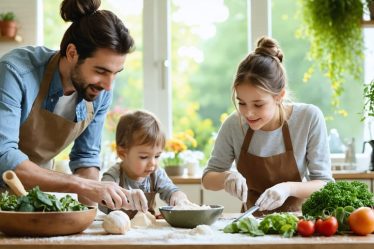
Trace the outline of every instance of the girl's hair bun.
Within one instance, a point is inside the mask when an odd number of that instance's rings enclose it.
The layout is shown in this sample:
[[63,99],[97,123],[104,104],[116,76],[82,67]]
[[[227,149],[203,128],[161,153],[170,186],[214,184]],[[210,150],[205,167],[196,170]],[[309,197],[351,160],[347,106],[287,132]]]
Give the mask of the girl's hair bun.
[[281,63],[283,60],[283,53],[280,48],[278,42],[273,39],[269,37],[265,36],[264,36],[260,38],[257,43],[257,48],[255,49],[255,53],[257,54],[261,54],[267,56],[273,57],[274,59],[278,59]]
[[60,7],[60,14],[63,20],[67,22],[70,21],[75,22],[79,21],[82,17],[91,15],[95,13],[97,11],[101,4],[101,0],[63,0]]

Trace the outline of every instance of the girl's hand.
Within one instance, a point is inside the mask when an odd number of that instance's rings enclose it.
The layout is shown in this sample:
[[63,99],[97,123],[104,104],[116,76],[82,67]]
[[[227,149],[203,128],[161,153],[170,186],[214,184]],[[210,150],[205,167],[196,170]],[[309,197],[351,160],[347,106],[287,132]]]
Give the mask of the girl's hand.
[[238,198],[239,199],[244,203],[248,202],[247,201],[248,188],[246,183],[246,179],[238,172],[234,171],[229,171],[229,172],[226,177],[224,183],[224,187],[225,191],[229,193],[231,195]]
[[273,187],[269,188],[260,196],[256,202],[256,205],[260,206],[259,210],[261,211],[266,210],[272,210],[281,206],[290,195],[291,191],[290,184],[286,183],[288,182],[284,182],[274,185]]

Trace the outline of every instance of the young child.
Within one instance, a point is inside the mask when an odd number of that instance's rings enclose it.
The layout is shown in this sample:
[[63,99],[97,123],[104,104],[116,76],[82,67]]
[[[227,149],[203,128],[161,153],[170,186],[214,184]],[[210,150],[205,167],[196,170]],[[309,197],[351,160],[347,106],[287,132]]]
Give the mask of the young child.
[[[156,193],[160,193],[160,198],[173,207],[181,202],[189,202],[186,195],[175,186],[166,174],[164,170],[158,167],[158,160],[165,146],[165,136],[161,129],[161,126],[157,118],[150,113],[143,111],[135,111],[123,115],[120,119],[116,129],[116,148],[118,157],[122,160],[103,174],[102,181],[111,181],[115,182],[125,189],[131,190],[131,197],[129,201],[132,205],[132,210],[125,210],[131,219],[139,211],[149,211],[154,214],[155,200]],[[100,210],[106,213],[111,212],[104,206],[99,206]]]
[[[211,190],[219,190],[223,189],[240,200],[249,207],[255,204],[259,206],[260,211],[271,210],[278,211],[300,211],[302,200],[325,185],[327,181],[333,181],[331,170],[326,126],[322,112],[315,105],[286,102],[286,74],[283,64],[283,54],[275,40],[267,37],[263,37],[258,41],[256,50],[249,54],[239,65],[232,88],[234,104],[237,110],[228,117],[220,128],[211,157],[203,174],[202,182],[204,187]],[[229,170],[234,160],[238,172]]]

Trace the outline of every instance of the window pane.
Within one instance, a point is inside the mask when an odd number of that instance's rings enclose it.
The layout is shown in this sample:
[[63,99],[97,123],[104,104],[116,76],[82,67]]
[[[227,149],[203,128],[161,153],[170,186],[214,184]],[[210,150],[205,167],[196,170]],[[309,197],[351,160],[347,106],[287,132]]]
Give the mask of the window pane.
[[337,113],[337,109],[331,105],[331,95],[332,93],[329,80],[320,72],[315,72],[309,82],[303,83],[303,76],[311,64],[306,58],[310,43],[306,40],[302,40],[295,38],[295,33],[301,23],[296,14],[299,8],[297,1],[291,0],[272,0],[272,27],[273,37],[279,41],[285,55],[285,64],[288,76],[289,86],[294,98],[294,102],[302,102],[314,104],[322,110],[326,118],[328,130],[336,129],[344,143],[350,142],[355,137],[357,152],[361,152],[363,137],[363,123],[360,121],[363,104],[362,98],[363,90],[363,79],[359,81],[347,77],[344,87],[346,89],[341,97],[341,108],[348,112],[347,116],[343,116]]
[[237,0],[207,0],[203,1],[197,0],[173,0],[171,5],[172,67],[172,73],[171,77],[173,88],[173,126],[174,132],[182,132],[188,129],[192,129],[198,141],[198,149],[205,151],[207,155],[210,151],[212,134],[218,130],[221,114],[233,111],[233,105],[231,101],[231,86],[234,74],[240,61],[247,54],[247,1]]

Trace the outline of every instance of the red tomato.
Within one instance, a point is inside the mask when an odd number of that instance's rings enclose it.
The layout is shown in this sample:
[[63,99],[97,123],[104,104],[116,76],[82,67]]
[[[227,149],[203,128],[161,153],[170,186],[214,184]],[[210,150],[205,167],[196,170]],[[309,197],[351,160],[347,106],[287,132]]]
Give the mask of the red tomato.
[[298,224],[297,225],[297,231],[300,235],[304,237],[308,237],[312,235],[313,235],[314,231],[315,231],[314,222],[310,220],[299,220]]
[[338,223],[336,218],[332,216],[329,217],[323,220],[319,223],[318,228],[318,232],[322,235],[326,236],[330,236],[334,235],[337,231],[338,227]]
[[371,233],[374,232],[374,210],[368,207],[361,207],[352,212],[348,218],[348,221],[351,229],[355,234],[362,235],[366,235]]
[[319,228],[323,221],[322,219],[317,219],[315,223],[315,232],[320,233],[319,230]]

